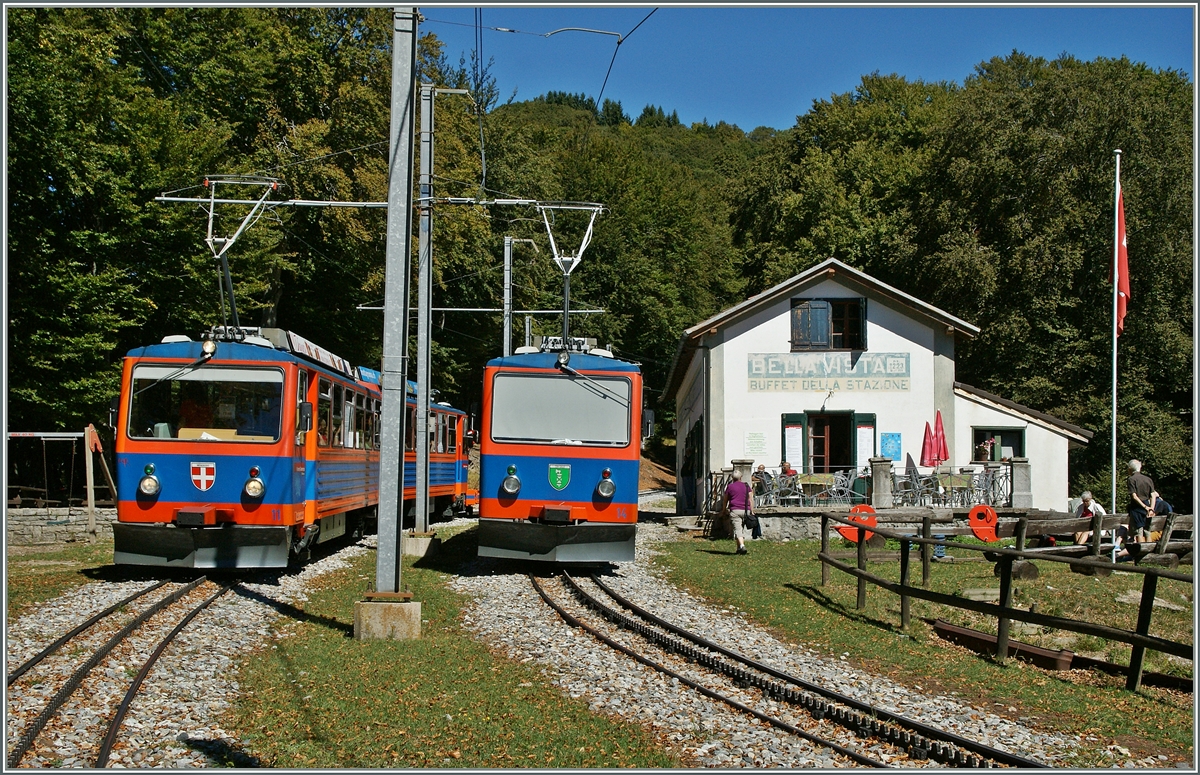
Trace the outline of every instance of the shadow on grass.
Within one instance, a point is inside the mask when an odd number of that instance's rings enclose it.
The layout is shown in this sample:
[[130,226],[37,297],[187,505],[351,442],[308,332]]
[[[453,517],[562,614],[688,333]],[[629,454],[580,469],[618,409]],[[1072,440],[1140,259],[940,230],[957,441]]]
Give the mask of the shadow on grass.
[[281,614],[297,620],[318,625],[341,633],[346,637],[353,638],[354,628],[352,623],[346,623],[334,618],[310,613],[289,604],[271,598],[239,585],[234,587],[232,591],[240,596],[257,601],[271,607]]
[[812,586],[805,586],[789,583],[783,585],[802,595],[828,611],[850,621],[870,626],[890,632],[901,632],[895,623],[878,619],[849,608],[832,600],[829,596]]

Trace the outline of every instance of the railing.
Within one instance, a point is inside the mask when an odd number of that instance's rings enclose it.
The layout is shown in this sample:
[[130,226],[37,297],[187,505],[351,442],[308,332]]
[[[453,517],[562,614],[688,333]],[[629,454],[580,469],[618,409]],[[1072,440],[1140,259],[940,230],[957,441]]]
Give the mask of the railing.
[[[939,472],[923,474],[914,469],[892,469],[892,503],[893,507],[912,506],[968,507],[980,504],[1002,507],[1011,506],[1011,465],[985,467],[981,471]],[[849,468],[827,473],[797,473],[785,476],[768,470],[764,476],[755,471],[752,480],[755,507],[783,507],[849,505],[869,502],[870,469]],[[714,514],[720,511],[725,487],[732,479],[732,471],[728,469],[709,473],[709,496],[703,514]]]
[[893,506],[928,506],[963,507],[985,504],[997,507],[1011,506],[1011,464],[1000,467],[985,467],[981,471],[953,473],[939,472],[921,474],[914,469],[892,469],[893,484],[892,493]]
[[[1009,634],[1011,622],[1016,621],[1089,635],[1131,645],[1132,653],[1127,675],[1126,689],[1134,692],[1140,687],[1145,653],[1149,649],[1187,659],[1193,659],[1193,645],[1149,635],[1152,611],[1159,578],[1173,579],[1194,585],[1194,576],[1169,570],[1115,564],[1096,557],[1078,559],[1006,548],[956,543],[955,549],[981,552],[996,558],[999,565],[1000,589],[998,602],[994,604],[936,592],[912,585],[909,578],[911,548],[914,543],[922,548],[924,569],[923,587],[929,586],[928,547],[947,545],[945,540],[927,538],[874,526],[871,532],[900,542],[900,578],[898,583],[867,572],[866,527],[838,515],[822,514],[821,519],[821,547],[818,558],[822,564],[821,586],[827,585],[830,566],[857,579],[856,610],[865,610],[868,583],[899,595],[901,628],[906,630],[910,623],[910,597],[997,617],[996,661],[1003,664],[1009,653]],[[1012,606],[1014,563],[1035,559],[1042,561],[1143,575],[1143,586],[1135,629],[1128,630],[1090,622],[1036,613]],[[829,550],[829,529],[831,521],[857,529],[857,564],[852,566],[833,558]],[[1024,529],[1016,542],[1023,548]],[[927,524],[922,531],[927,535],[929,531]]]

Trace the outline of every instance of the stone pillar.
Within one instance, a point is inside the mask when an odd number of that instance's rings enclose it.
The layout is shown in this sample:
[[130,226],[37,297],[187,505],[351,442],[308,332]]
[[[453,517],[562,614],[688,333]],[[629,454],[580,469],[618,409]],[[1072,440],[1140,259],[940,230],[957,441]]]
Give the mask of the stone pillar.
[[892,488],[892,459],[885,457],[871,457],[869,461],[872,474],[872,490],[871,505],[876,509],[893,507]]
[[1031,484],[1031,467],[1027,458],[1015,457],[1011,459],[1012,481],[1012,509],[1029,509],[1033,507]]
[[733,471],[741,471],[743,481],[749,484],[751,481],[752,472],[754,467],[754,459],[733,459],[731,462]]

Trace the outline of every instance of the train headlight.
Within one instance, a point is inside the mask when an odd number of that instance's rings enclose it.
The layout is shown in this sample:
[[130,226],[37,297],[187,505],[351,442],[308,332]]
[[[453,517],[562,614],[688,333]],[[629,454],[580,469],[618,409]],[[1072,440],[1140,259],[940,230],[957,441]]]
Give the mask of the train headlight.
[[503,490],[510,495],[515,495],[520,489],[521,485],[520,480],[516,474],[516,466],[510,465],[507,469],[507,475],[501,485]]
[[557,365],[560,367],[565,367],[569,364],[570,358],[570,353],[564,350],[558,353],[557,358]]
[[[159,480],[151,474],[147,474],[139,481],[138,490],[143,494],[149,496],[155,496],[160,492],[161,486]],[[150,465],[146,468],[152,468]]]
[[265,490],[265,484],[258,476],[259,471],[256,465],[249,470],[251,475],[244,485],[244,492],[249,498],[256,499],[263,497]]
[[598,494],[604,498],[612,498],[615,493],[616,488],[614,483],[611,478],[611,470],[606,468],[602,473],[602,478],[599,482],[596,489]]

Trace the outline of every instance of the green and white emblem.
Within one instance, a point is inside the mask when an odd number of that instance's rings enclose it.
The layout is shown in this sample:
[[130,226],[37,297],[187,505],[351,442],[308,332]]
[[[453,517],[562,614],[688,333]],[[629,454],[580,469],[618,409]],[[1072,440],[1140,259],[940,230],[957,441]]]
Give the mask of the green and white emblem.
[[563,491],[569,484],[571,476],[571,466],[567,464],[550,464],[548,472],[549,484],[557,491]]

